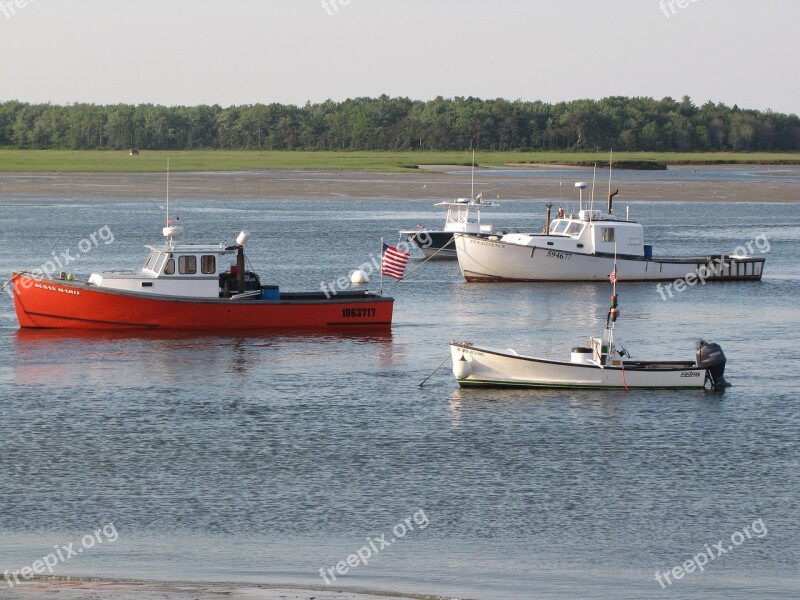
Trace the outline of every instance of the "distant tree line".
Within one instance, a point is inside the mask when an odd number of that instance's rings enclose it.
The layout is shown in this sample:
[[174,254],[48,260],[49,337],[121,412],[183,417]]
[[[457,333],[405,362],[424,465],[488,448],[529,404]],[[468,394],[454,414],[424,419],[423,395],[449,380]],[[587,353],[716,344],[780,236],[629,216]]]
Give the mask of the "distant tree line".
[[709,102],[698,107],[686,96],[682,100],[620,97],[555,103],[439,97],[429,102],[383,96],[376,98],[358,98],[297,106],[281,104],[260,104],[223,108],[217,105],[184,106],[71,104],[66,106],[9,101],[0,104],[0,146],[28,149],[123,149],[133,147],[154,150],[221,149],[308,150],[464,150],[474,148],[485,150],[543,150],[556,151],[612,149],[623,151],[800,151],[800,120],[797,115],[744,109]]

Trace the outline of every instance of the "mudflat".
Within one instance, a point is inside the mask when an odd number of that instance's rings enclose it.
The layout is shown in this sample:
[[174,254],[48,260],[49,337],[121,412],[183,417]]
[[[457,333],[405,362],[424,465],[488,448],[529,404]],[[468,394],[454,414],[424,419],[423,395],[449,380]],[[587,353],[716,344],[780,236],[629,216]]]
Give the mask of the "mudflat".
[[[442,200],[470,196],[470,169],[440,167],[424,168],[406,173],[377,173],[361,171],[301,171],[279,170],[225,172],[182,172],[170,174],[169,189],[171,197],[189,199],[340,199],[344,198],[405,199],[431,199]],[[14,199],[34,199],[38,196],[61,196],[67,199],[90,200],[94,198],[127,200],[164,198],[168,189],[165,173],[0,173],[0,201],[7,202]],[[794,177],[773,177],[766,181],[698,178],[694,180],[688,177],[667,181],[614,181],[614,187],[620,189],[618,200],[653,201],[800,202],[800,189]],[[484,190],[485,199],[515,199],[574,198],[573,179],[540,174],[533,170],[510,177],[487,176],[478,168],[475,173],[475,191]],[[598,185],[604,198],[607,181],[598,174]],[[592,172],[587,168],[584,180],[591,181]]]
[[10,600],[37,600],[41,598],[51,598],[55,595],[62,600],[79,600],[111,598],[118,600],[194,600],[205,597],[222,597],[234,600],[385,600],[389,598],[403,598],[421,600],[444,600],[437,596],[393,594],[365,591],[349,591],[335,588],[331,589],[239,584],[108,580],[89,578],[45,577],[25,581],[4,592],[4,597]]

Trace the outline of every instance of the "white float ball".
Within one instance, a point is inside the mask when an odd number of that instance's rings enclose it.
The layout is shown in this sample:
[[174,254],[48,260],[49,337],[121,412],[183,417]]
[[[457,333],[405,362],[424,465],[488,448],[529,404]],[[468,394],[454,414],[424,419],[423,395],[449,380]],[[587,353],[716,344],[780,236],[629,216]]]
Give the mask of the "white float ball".
[[367,273],[362,270],[356,270],[351,273],[350,278],[350,282],[355,285],[365,284],[369,282],[369,278]]

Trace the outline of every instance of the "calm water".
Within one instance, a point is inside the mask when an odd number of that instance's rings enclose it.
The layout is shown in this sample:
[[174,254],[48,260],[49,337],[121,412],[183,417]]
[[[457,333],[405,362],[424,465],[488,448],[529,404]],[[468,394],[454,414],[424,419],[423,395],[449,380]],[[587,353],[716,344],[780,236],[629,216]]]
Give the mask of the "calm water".
[[[56,573],[110,577],[325,585],[318,573],[347,557],[410,517],[415,529],[336,581],[336,585],[486,599],[561,598],[797,598],[800,593],[800,483],[798,361],[800,205],[631,203],[632,216],[643,222],[657,254],[722,252],[765,235],[768,242],[766,276],[761,283],[708,284],[663,302],[652,284],[622,285],[619,335],[635,358],[692,358],[695,337],[719,341],[728,356],[729,389],[722,395],[687,392],[459,391],[447,365],[422,388],[417,385],[446,356],[450,339],[467,339],[557,358],[603,325],[610,291],[601,285],[484,285],[464,283],[454,262],[427,263],[407,281],[385,285],[396,299],[394,331],[380,337],[289,334],[241,336],[131,335],[71,335],[18,331],[10,298],[0,296],[0,476],[0,570],[17,569],[112,522],[116,536],[57,566]],[[398,228],[443,221],[430,199],[415,201],[178,201],[175,205],[191,241],[231,241],[242,227],[251,230],[250,259],[264,280],[288,290],[311,289],[340,277],[378,253],[381,235],[395,241]],[[96,269],[138,267],[144,257],[143,244],[157,242],[163,214],[155,203],[111,200],[96,195],[86,202],[68,198],[0,199],[0,271],[37,266],[108,225],[115,242],[97,245],[68,269],[84,275]],[[669,570],[760,519],[766,531],[662,590],[653,574]],[[519,200],[486,215],[496,226],[541,227],[544,203]]]

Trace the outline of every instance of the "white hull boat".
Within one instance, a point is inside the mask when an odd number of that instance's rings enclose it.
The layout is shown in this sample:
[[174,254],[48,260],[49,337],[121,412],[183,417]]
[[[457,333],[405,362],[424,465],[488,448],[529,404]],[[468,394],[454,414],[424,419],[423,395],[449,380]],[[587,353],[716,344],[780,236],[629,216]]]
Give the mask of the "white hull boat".
[[653,257],[652,247],[643,243],[643,228],[641,224],[613,216],[610,194],[607,215],[598,210],[580,210],[577,216],[559,214],[548,226],[545,233],[510,233],[500,236],[481,237],[464,233],[455,233],[455,244],[460,268],[466,281],[605,281],[616,261],[619,278],[625,281],[675,281],[683,279],[689,285],[709,281],[761,280],[765,261],[763,257],[732,254],[680,257]]
[[450,346],[454,374],[461,387],[577,388],[602,389],[704,389],[708,382],[713,389],[723,389],[728,385],[724,378],[726,359],[720,345],[699,340],[696,345],[695,360],[665,361],[633,360],[624,346],[617,345],[615,339],[615,326],[619,314],[616,290],[617,272],[611,274],[614,290],[603,336],[589,338],[585,345],[572,348],[569,361],[548,359],[522,355],[511,349],[501,349],[464,342],[452,342]]
[[492,226],[481,222],[481,209],[487,207],[495,207],[499,204],[483,201],[483,190],[476,196],[474,191],[475,187],[474,177],[475,169],[475,154],[473,150],[471,180],[471,192],[469,198],[458,198],[452,201],[435,203],[435,206],[447,207],[447,211],[443,229],[428,229],[418,225],[416,230],[400,230],[400,235],[406,237],[409,243],[417,248],[426,259],[453,259],[457,257],[454,237],[456,233],[467,233],[480,238],[485,238],[492,235]]
[[[526,282],[547,281],[606,281],[614,262],[614,253],[587,253],[566,248],[577,244],[542,234],[507,234],[501,238],[456,234],[455,241],[458,261],[464,278],[470,282],[522,281]],[[690,257],[674,257],[648,258],[636,256],[618,256],[617,262],[620,279],[628,282],[643,281],[661,282],[685,279],[690,285],[702,281],[727,281],[758,280],[762,278],[765,259],[758,257],[724,254]]]
[[450,347],[454,374],[461,387],[556,388],[613,389],[704,389],[710,380],[712,387],[718,387],[723,379],[725,360],[717,344],[705,344],[699,349],[698,354],[705,348],[719,352],[723,362],[708,365],[689,360],[672,362],[623,360],[619,357],[610,359],[607,364],[583,357],[592,355],[583,348],[574,348],[574,360],[586,360],[586,362],[572,362],[552,360],[521,355],[514,351],[481,346],[466,342],[453,342]]
[[439,202],[434,205],[448,208],[443,229],[439,230],[427,229],[420,227],[414,230],[402,230],[398,232],[403,236],[421,252],[425,258],[450,259],[456,259],[456,248],[453,237],[457,233],[468,233],[478,238],[488,238],[492,233],[492,225],[481,223],[481,209],[487,207],[495,207],[499,204],[483,201],[480,193],[475,199],[460,198],[449,202]]

